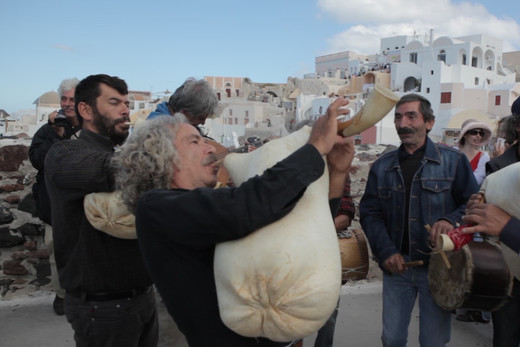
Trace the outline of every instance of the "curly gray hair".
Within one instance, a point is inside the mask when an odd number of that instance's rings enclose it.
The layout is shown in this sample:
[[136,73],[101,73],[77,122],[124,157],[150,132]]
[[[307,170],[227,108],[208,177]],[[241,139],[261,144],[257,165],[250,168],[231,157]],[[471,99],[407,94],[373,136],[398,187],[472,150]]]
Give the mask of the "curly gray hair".
[[174,165],[178,167],[180,163],[179,155],[173,144],[179,126],[183,123],[188,123],[186,117],[177,112],[174,116],[161,116],[142,122],[129,137],[122,147],[120,152],[115,155],[111,163],[115,173],[116,189],[121,191],[121,195],[130,212],[135,213],[137,202],[143,193],[156,188],[169,189],[174,170]]

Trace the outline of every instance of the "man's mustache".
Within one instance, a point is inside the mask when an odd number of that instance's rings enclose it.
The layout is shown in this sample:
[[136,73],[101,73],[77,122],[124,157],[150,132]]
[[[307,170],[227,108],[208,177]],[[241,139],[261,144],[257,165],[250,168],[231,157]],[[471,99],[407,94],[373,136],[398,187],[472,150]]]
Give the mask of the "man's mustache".
[[414,134],[415,132],[415,130],[411,128],[399,128],[397,131],[398,135]]
[[125,117],[127,116],[120,118],[114,121],[114,124],[117,125],[123,123],[129,122],[130,121],[129,117]]
[[204,166],[208,166],[218,161],[219,160],[217,155],[213,153],[210,153],[208,157],[204,159],[202,163],[203,165]]

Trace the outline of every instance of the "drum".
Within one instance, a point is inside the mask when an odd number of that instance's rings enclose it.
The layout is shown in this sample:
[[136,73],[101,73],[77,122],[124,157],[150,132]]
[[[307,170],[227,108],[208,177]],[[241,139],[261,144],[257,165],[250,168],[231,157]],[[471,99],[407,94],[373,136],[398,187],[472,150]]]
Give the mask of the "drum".
[[446,258],[450,266],[449,269],[442,255],[438,252],[431,255],[428,276],[429,288],[436,303],[444,309],[450,311],[460,308],[488,311],[495,311],[505,304],[510,297],[512,286],[512,277],[503,256],[500,248],[497,244],[485,241],[481,242],[472,241],[456,251],[445,251]]
[[365,279],[367,276],[369,267],[368,254],[368,248],[365,236],[362,230],[349,230],[338,233],[338,240],[340,249],[342,268],[342,283],[344,283],[348,280],[356,280]]

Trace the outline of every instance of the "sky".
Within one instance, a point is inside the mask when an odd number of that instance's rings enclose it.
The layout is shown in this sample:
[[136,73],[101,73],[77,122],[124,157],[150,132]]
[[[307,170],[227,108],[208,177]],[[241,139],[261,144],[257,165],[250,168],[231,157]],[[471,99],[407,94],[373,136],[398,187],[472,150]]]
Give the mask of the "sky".
[[1,0],[0,5],[0,108],[10,113],[23,109],[35,109],[34,101],[43,93],[57,89],[62,79],[74,77],[81,79],[91,74],[104,73],[124,78],[130,90],[151,91],[155,95],[174,90],[189,77],[202,78],[206,76],[248,77],[255,82],[285,83],[288,77],[302,78],[303,74],[314,72],[315,57],[349,50],[364,54],[374,54],[379,52],[381,38],[403,35],[425,35],[433,29],[435,38],[445,35],[451,37],[484,34],[503,40],[503,52],[520,51],[520,8],[509,1],[483,0],[476,2],[448,0],[427,1],[403,0],[194,0],[187,1],[155,0],[140,1],[123,0]]

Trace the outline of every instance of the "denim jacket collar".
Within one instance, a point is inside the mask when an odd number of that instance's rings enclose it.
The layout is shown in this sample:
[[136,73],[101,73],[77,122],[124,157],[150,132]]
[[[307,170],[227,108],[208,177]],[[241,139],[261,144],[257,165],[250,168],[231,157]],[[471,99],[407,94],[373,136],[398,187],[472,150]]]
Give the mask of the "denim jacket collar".
[[[424,160],[435,162],[438,164],[442,163],[441,162],[441,155],[431,139],[428,137],[426,137],[426,145],[425,143],[426,148],[425,149]],[[399,156],[395,155],[391,163],[392,164],[388,166],[388,171],[396,169],[399,167]],[[399,150],[403,149],[403,144],[401,144],[399,148]]]

